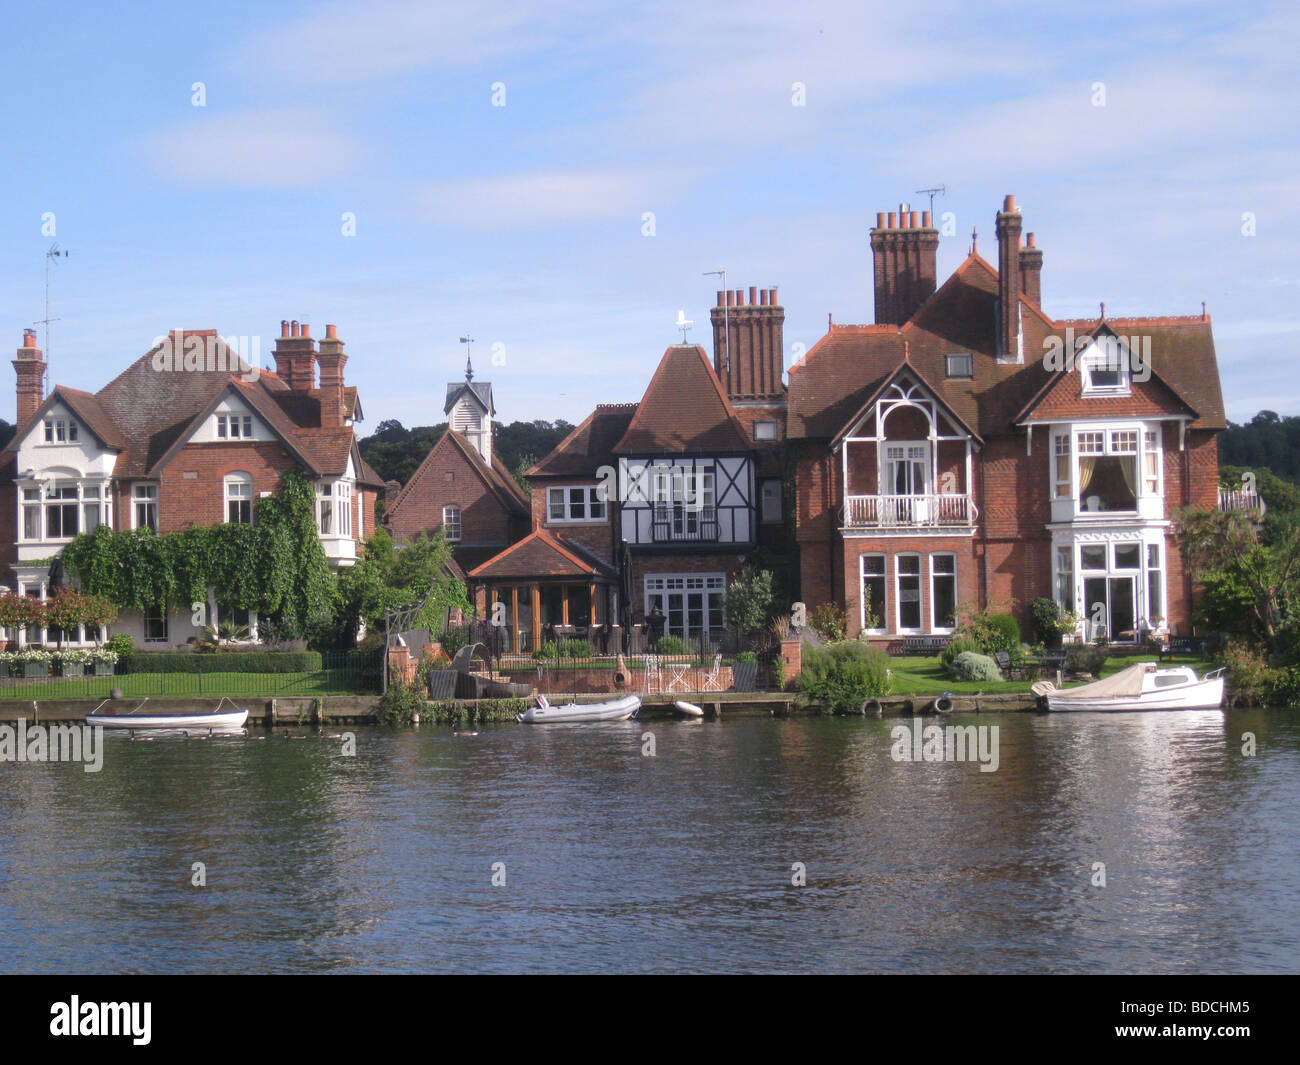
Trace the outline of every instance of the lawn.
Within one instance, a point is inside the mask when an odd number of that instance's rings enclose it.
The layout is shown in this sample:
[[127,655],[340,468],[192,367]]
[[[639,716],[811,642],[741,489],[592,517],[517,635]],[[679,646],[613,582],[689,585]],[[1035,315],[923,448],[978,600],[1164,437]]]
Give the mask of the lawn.
[[[890,660],[893,681],[892,694],[937,694],[950,691],[955,694],[982,692],[988,694],[1003,692],[1011,693],[1028,691],[1032,681],[966,682],[951,680],[941,660],[937,657],[895,657]],[[1108,657],[1102,668],[1102,677],[1109,676],[1140,661],[1158,661],[1157,655]],[[1212,667],[1212,663],[1207,660],[1180,657],[1176,664],[1193,666],[1199,674]]]
[[360,672],[349,670],[326,670],[306,673],[136,673],[111,676],[40,680],[17,678],[0,678],[0,699],[41,700],[88,698],[108,698],[113,688],[121,688],[124,698],[191,696],[257,696],[377,693],[377,684],[364,684]]

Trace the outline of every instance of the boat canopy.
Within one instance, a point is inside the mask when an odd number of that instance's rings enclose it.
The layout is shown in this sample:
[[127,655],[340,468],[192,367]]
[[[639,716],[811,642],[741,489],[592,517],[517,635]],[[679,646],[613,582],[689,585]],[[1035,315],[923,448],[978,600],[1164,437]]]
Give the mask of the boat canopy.
[[1139,662],[1107,678],[1074,688],[1068,689],[1069,699],[1106,699],[1125,696],[1137,696],[1143,692],[1143,679],[1146,673],[1156,666],[1151,662]]

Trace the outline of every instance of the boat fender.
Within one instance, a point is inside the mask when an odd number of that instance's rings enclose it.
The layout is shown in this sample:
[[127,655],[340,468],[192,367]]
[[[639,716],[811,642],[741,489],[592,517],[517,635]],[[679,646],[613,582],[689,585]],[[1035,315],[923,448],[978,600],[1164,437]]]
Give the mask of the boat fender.
[[946,693],[935,699],[933,705],[934,709],[937,714],[949,714],[953,712],[954,704],[950,694]]
[[865,717],[868,716],[883,717],[883,705],[879,699],[874,698],[870,698],[863,701],[860,708],[861,715]]

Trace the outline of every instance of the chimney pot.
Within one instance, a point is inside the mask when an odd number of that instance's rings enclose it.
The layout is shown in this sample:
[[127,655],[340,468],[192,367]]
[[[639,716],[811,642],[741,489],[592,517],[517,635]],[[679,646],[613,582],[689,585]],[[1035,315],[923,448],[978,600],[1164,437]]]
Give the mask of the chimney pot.
[[36,336],[34,331],[30,329],[24,329],[23,346],[25,348],[36,348]]
[[769,291],[765,289],[760,291],[760,305],[767,306],[769,301]]
[[927,211],[922,212],[922,226],[925,228],[932,228],[932,212],[927,210]]
[[289,329],[289,320],[281,320],[281,331],[280,335],[287,338],[290,334]]
[[1027,234],[1027,246],[1031,248],[1035,247],[1035,236],[1032,232]]
[[326,337],[329,339],[337,339],[337,326],[333,324],[326,324]]
[[749,305],[753,306],[757,304],[757,286],[750,286],[749,291]]
[[310,337],[310,327],[308,323],[304,322],[301,326],[301,331],[300,335],[303,337]]
[[887,216],[887,228],[892,229],[897,228],[897,214],[894,212],[889,212]]
[[778,289],[774,286],[770,291],[770,305],[778,305]]
[[1014,194],[1007,194],[1004,200],[1003,212],[1008,213],[1015,212],[1017,209],[1016,202]]
[[730,307],[734,306],[734,290],[726,290],[725,295],[725,306]]
[[886,222],[886,212],[877,212],[876,217],[876,228],[881,229],[885,228]]
[[720,307],[724,306],[724,292],[721,290],[717,290],[717,299],[716,306]]
[[297,320],[293,320],[290,325],[291,331],[290,335],[293,337],[299,336],[299,324]]
[[910,212],[910,228],[919,228],[919,213],[914,211]]

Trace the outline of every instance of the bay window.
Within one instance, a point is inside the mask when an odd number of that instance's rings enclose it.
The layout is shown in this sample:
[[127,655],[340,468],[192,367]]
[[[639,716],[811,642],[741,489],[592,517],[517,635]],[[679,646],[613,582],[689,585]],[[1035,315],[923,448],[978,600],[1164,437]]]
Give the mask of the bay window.
[[1087,430],[1077,433],[1079,499],[1082,510],[1089,513],[1119,511],[1131,512],[1137,510],[1137,471],[1138,429]]

